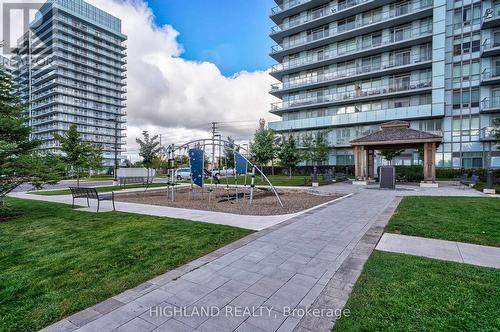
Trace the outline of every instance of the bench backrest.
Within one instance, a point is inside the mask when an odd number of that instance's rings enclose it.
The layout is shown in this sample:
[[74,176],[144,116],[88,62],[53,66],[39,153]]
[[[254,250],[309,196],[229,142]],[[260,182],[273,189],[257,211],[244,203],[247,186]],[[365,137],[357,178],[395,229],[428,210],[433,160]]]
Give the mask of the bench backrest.
[[71,192],[73,197],[76,198],[85,198],[98,199],[98,194],[96,189],[95,188],[75,187],[70,187]]
[[144,184],[146,182],[144,177],[120,177],[119,179],[120,185],[136,183],[140,183]]

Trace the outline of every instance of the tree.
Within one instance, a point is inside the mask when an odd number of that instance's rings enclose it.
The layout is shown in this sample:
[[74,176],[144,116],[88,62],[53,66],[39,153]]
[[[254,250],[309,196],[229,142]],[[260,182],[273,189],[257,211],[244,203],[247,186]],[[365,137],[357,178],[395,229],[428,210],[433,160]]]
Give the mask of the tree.
[[270,129],[260,128],[255,132],[253,144],[252,142],[250,148],[251,153],[255,155],[257,163],[263,166],[269,163],[275,156],[275,136],[274,132]]
[[35,140],[30,140],[30,136],[31,128],[27,126],[23,117],[23,111],[25,107],[13,93],[13,83],[11,77],[4,70],[0,65],[0,199],[18,186],[24,183],[29,183],[37,188],[41,188],[44,183],[54,183],[58,181],[59,177],[56,166],[59,164],[54,156],[46,156],[39,153],[40,142]]
[[302,143],[303,147],[302,156],[302,161],[311,162],[314,166],[322,162],[328,158],[329,150],[328,142],[326,136],[326,132],[317,132],[315,135],[311,134],[307,134],[302,137]]
[[153,165],[154,158],[157,158],[162,148],[159,141],[159,136],[157,135],[150,137],[148,131],[143,131],[142,134],[143,138],[136,138],[136,141],[139,145],[139,154],[143,159],[142,163],[147,169],[147,180],[149,184],[150,170]]
[[389,160],[389,164],[392,165],[392,160],[396,157],[400,155],[403,151],[404,153],[404,149],[382,149],[380,153],[388,162]]
[[298,164],[300,160],[300,155],[295,142],[293,135],[289,135],[288,138],[289,139],[283,138],[278,154],[282,166],[289,168],[289,177],[292,178],[292,168]]
[[84,171],[91,169],[94,170],[98,170],[102,168],[103,161],[102,150],[99,146],[91,142],[81,140],[80,136],[77,131],[77,124],[72,124],[64,135],[55,134],[54,138],[60,142],[61,150],[64,154],[62,158],[66,164],[70,165],[72,169],[76,174],[77,178],[77,187],[80,183],[80,174]]
[[309,160],[313,165],[313,182],[316,182],[317,176],[317,170],[316,166],[324,161],[328,158],[329,150],[328,142],[326,136],[326,132],[319,131],[314,135],[310,134],[306,134],[302,139],[303,143],[303,147],[302,158],[307,163]]
[[494,134],[496,139],[497,149],[500,150],[500,116],[493,121],[494,126],[495,124],[494,130]]
[[235,166],[234,154],[235,146],[234,139],[228,135],[227,139],[228,143],[225,144],[224,151],[224,156],[226,160],[226,163],[228,168],[234,168]]

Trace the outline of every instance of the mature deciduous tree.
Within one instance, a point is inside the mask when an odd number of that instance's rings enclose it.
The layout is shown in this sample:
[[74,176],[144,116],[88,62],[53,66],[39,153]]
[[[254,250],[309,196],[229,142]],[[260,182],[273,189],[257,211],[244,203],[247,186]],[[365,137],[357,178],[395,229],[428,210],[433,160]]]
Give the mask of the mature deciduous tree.
[[39,189],[45,183],[53,183],[58,181],[59,177],[56,166],[58,165],[57,157],[43,155],[37,150],[41,143],[34,140],[30,140],[30,127],[26,125],[26,121],[23,117],[23,110],[26,106],[22,104],[18,98],[13,94],[13,83],[8,73],[0,66],[0,198],[4,196],[22,183],[30,183]]
[[288,135],[288,138],[283,137],[283,138],[278,154],[278,158],[280,159],[281,165],[289,169],[289,177],[292,178],[292,168],[296,166],[300,161],[300,154],[296,146],[295,139],[292,135]]
[[53,137],[61,143],[61,151],[65,154],[62,158],[72,169],[76,173],[77,179],[77,187],[80,183],[80,175],[83,171],[90,170],[98,170],[102,168],[103,161],[102,150],[99,146],[91,142],[83,141],[77,131],[77,124],[72,124],[64,135],[57,134]]

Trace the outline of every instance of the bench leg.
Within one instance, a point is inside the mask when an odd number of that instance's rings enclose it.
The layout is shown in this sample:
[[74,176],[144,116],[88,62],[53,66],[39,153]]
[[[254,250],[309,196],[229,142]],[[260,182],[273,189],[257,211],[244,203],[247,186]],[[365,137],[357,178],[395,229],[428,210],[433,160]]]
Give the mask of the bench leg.
[[74,208],[74,205],[75,199],[73,196],[72,201],[72,208]]
[[99,212],[99,209],[100,203],[99,199],[97,199],[97,212]]
[[87,198],[87,203],[88,207],[90,207],[89,200],[88,196]]

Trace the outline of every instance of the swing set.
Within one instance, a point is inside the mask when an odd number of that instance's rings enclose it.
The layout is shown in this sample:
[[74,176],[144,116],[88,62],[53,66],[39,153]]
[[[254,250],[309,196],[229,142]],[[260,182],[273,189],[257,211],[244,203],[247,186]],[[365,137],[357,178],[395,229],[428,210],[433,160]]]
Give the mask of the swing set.
[[[209,202],[212,200],[212,196],[216,194],[221,184],[221,180],[225,180],[225,186],[223,187],[226,193],[225,197],[218,202],[231,201],[248,200],[249,205],[253,205],[256,186],[255,185],[255,178],[258,173],[266,181],[270,188],[257,187],[257,189],[268,192],[272,191],[276,198],[277,202],[282,208],[284,207],[276,189],[268,178],[256,164],[255,157],[250,154],[249,151],[240,146],[223,139],[219,136],[218,138],[199,139],[188,142],[178,146],[171,144],[166,147],[166,150],[169,162],[169,178],[167,194],[174,203],[176,189],[179,185],[176,175],[177,164],[176,161],[181,157],[187,155],[189,160],[189,168],[191,169],[190,184],[191,200],[201,193],[202,198],[206,189]],[[234,161],[233,176],[234,174],[234,186],[230,186],[229,181],[230,177],[229,173],[227,151],[232,152]],[[239,193],[238,177],[244,175],[243,191]],[[247,183],[247,178],[250,168],[250,184]],[[224,162],[224,166],[222,170],[220,169],[222,159]],[[234,188],[234,193],[229,192]],[[219,166],[215,170],[215,164]],[[207,162],[210,156],[210,163]],[[208,170],[205,166],[210,166]]]

